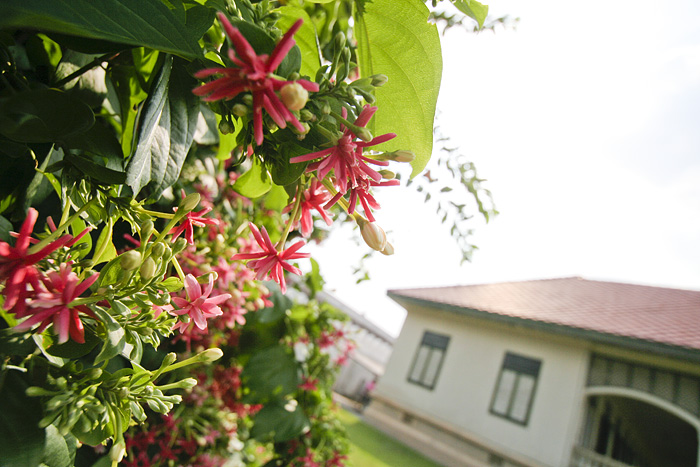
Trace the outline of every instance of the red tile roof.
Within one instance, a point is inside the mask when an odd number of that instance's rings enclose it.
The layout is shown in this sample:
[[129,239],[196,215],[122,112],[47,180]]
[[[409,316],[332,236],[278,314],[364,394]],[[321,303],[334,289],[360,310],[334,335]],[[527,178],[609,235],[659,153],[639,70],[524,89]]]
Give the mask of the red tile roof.
[[390,290],[388,295],[398,301],[405,299],[464,313],[474,312],[486,318],[511,318],[524,323],[543,323],[601,334],[628,338],[696,350],[700,350],[700,291],[685,290],[589,280],[573,277],[556,279],[445,287]]

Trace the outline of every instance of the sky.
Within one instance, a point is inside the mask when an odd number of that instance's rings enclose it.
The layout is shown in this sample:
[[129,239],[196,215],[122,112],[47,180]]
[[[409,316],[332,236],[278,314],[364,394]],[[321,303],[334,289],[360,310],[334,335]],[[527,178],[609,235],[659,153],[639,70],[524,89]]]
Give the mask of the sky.
[[374,195],[383,207],[374,214],[397,251],[392,257],[377,255],[367,262],[372,280],[356,284],[351,271],[368,249],[351,241],[351,226],[336,229],[325,243],[308,248],[319,263],[329,292],[392,334],[399,333],[406,311],[386,296],[387,289],[471,284],[578,276],[594,280],[605,280],[700,290],[700,27],[700,3],[693,0],[663,2],[615,1],[592,5],[578,2],[492,0],[490,14],[520,19],[513,28],[472,34],[453,28],[443,38],[443,77],[438,104],[440,128],[474,164],[492,194],[500,215],[488,223],[474,221],[476,252],[471,262],[460,265],[460,251],[435,214],[436,208],[410,188],[379,188]]

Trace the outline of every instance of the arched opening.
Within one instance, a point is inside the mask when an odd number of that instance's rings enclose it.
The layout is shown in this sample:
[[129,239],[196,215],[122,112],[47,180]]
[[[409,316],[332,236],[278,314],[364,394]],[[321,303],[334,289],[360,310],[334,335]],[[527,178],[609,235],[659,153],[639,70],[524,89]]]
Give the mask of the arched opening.
[[[647,398],[639,398],[622,395],[589,395],[587,400],[586,423],[582,437],[581,452],[595,453],[590,457],[600,456],[631,466],[650,467],[698,467],[698,432],[692,424],[658,404],[654,404]],[[608,465],[620,465],[614,463]]]

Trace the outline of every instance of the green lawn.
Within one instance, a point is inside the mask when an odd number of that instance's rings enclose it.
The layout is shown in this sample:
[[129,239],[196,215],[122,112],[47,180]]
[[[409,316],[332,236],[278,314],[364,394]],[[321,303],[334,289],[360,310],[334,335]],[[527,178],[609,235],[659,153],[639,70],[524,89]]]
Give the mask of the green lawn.
[[347,467],[442,467],[438,464],[427,459],[410,448],[365,423],[352,413],[341,410],[338,417],[346,427],[351,446]]

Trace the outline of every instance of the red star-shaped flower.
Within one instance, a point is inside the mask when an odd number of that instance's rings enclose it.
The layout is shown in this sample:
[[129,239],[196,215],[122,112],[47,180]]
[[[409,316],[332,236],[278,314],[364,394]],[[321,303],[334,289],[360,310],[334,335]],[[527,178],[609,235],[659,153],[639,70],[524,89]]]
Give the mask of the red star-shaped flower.
[[298,253],[297,251],[304,245],[304,241],[299,241],[288,248],[279,252],[272,243],[264,226],[261,232],[254,224],[250,223],[249,226],[254,237],[262,251],[250,253],[240,253],[233,256],[232,260],[254,260],[248,262],[247,267],[257,273],[256,280],[262,280],[268,276],[280,285],[282,292],[286,292],[286,283],[284,277],[284,269],[300,276],[302,272],[296,267],[288,263],[289,260],[310,257],[310,253]]
[[201,70],[194,75],[199,79],[217,75],[222,76],[193,90],[194,95],[205,96],[204,101],[229,100],[244,92],[250,92],[253,97],[254,138],[257,145],[261,145],[263,141],[263,128],[262,109],[264,108],[280,128],[286,128],[286,122],[290,122],[301,132],[306,132],[305,128],[283,103],[275,92],[288,84],[296,83],[308,91],[319,91],[318,84],[305,80],[286,81],[273,74],[295,43],[293,37],[304,21],[300,19],[288,30],[269,56],[265,54],[257,55],[254,49],[241,33],[229,21],[223,13],[218,13],[218,18],[233,46],[229,51],[229,57],[236,67],[224,68],[212,68]]

